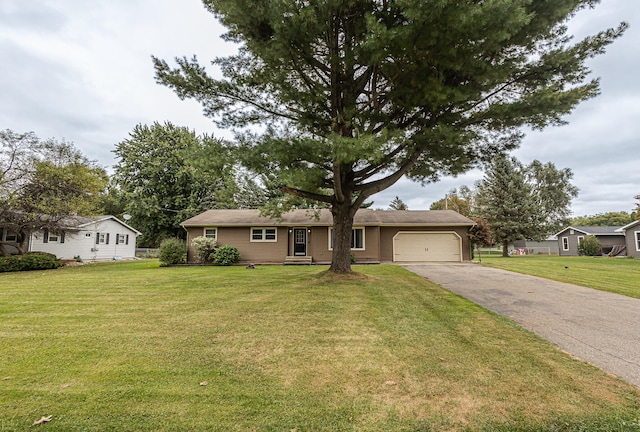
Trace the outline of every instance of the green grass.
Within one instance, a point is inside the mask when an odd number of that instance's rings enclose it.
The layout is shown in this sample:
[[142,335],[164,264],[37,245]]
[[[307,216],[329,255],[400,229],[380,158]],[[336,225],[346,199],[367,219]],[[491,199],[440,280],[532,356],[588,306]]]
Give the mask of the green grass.
[[619,294],[635,298],[640,298],[640,260],[624,258],[590,257],[568,257],[541,255],[521,256],[511,256],[507,258],[482,255],[482,261],[483,265],[541,277]]
[[252,271],[239,267],[191,267],[159,268],[156,261],[87,265],[56,270],[0,275],[0,431],[27,431],[41,416],[52,415],[52,421],[36,428],[52,431],[536,431],[640,431],[640,390],[567,355],[523,329],[397,266],[359,266],[362,275],[339,280],[321,275],[322,267],[261,266]]

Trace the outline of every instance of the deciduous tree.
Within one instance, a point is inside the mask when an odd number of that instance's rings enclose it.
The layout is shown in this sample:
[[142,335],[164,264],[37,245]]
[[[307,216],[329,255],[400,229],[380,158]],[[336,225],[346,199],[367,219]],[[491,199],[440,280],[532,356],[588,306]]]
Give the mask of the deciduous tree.
[[220,126],[241,128],[259,124],[260,132],[238,134],[246,166],[258,172],[272,172],[285,192],[331,206],[335,236],[331,272],[350,272],[350,249],[354,214],[368,198],[406,176],[421,182],[435,181],[442,175],[460,173],[519,144],[523,124],[536,128],[563,123],[562,117],[582,101],[598,94],[598,80],[587,80],[586,60],[596,55],[624,31],[626,23],[572,44],[565,23],[579,10],[593,6],[598,0],[474,1],[400,0],[204,0],[205,5],[229,30],[224,39],[238,43],[239,54],[215,60],[224,78],[214,79],[196,58],[177,58],[178,67],[173,69],[163,60],[154,58],[157,81],[174,89],[181,98],[196,98]]
[[184,232],[179,223],[203,210],[214,208],[234,208],[234,195],[237,191],[234,160],[228,148],[219,140],[207,135],[198,136],[186,127],[178,127],[168,122],[164,124],[137,125],[127,139],[117,144],[114,152],[117,158],[113,179],[125,202],[124,210],[132,216],[131,224],[144,233],[139,243],[146,246],[158,246],[164,238],[184,237]]
[[571,225],[576,226],[624,226],[634,221],[633,215],[623,211],[618,212],[612,212],[600,213],[593,215],[588,215],[571,218]]
[[[51,231],[64,231],[64,219],[72,214],[93,215],[100,211],[101,195],[106,186],[108,178],[105,170],[85,157],[72,143],[50,139],[41,142],[34,133],[19,134],[6,129],[0,135],[0,226],[16,234],[17,242],[10,243],[17,248],[19,253],[24,253],[27,240],[32,232],[47,229]],[[0,241],[0,253],[7,254],[6,246]]]

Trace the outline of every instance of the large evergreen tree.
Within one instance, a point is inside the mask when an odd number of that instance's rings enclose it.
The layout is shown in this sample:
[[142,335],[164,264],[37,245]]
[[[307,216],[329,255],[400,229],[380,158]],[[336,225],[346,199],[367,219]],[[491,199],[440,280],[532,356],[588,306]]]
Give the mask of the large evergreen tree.
[[598,0],[506,0],[460,1],[422,0],[203,0],[206,7],[229,29],[224,38],[239,44],[239,54],[215,60],[224,77],[214,80],[196,59],[177,58],[178,67],[173,69],[163,60],[154,58],[157,81],[174,89],[181,98],[195,98],[220,125],[237,128],[259,124],[261,131],[239,135],[248,168],[276,175],[282,191],[331,206],[335,236],[331,271],[351,272],[349,255],[354,214],[368,198],[406,176],[422,182],[434,181],[441,175],[459,173],[519,144],[522,124],[538,128],[557,123],[581,101],[598,94],[598,80],[588,80],[585,60],[596,55],[623,32],[625,24],[572,44],[565,24],[577,11],[595,5]]
[[527,239],[540,240],[557,231],[568,223],[568,216],[572,198],[577,196],[578,190],[570,182],[573,173],[567,168],[559,170],[551,163],[545,164],[535,161],[525,167],[517,159],[510,157],[498,157],[489,165],[484,177],[478,184],[476,212],[488,221],[493,239],[503,244],[503,256],[508,256],[508,244],[516,240]]

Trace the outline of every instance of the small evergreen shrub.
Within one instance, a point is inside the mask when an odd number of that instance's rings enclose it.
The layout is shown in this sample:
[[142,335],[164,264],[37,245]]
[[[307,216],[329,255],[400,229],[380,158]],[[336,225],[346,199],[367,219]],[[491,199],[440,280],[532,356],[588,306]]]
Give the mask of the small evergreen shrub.
[[214,261],[217,264],[225,266],[229,266],[236,263],[240,261],[240,255],[238,250],[235,246],[228,245],[217,248],[213,255]]
[[197,255],[199,262],[204,263],[209,263],[213,261],[214,257],[215,250],[217,246],[217,242],[215,239],[201,236],[195,238],[191,241],[191,245],[194,249]]
[[172,238],[174,239],[164,239],[160,245],[158,256],[161,266],[167,266],[177,264],[183,264],[186,260],[186,244],[183,240]]
[[21,270],[21,260],[19,256],[15,255],[12,255],[4,257],[0,257],[0,272],[12,272]]
[[62,261],[52,254],[41,252],[30,252],[21,256],[19,255],[15,255],[0,258],[0,272],[22,271],[35,270],[55,269],[64,265]]
[[584,256],[598,256],[602,255],[602,249],[600,244],[598,240],[595,236],[587,236],[582,239],[578,245],[578,251],[579,255]]

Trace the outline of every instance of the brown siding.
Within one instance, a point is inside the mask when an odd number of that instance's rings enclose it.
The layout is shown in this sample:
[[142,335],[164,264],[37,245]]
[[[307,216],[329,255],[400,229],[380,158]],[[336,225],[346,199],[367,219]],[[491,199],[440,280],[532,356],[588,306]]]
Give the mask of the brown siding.
[[463,261],[471,261],[471,248],[468,233],[468,227],[412,227],[381,227],[380,240],[380,251],[381,261],[393,261],[393,238],[399,231],[408,232],[412,231],[419,232],[455,232],[462,238],[462,257]]
[[[240,254],[240,260],[243,262],[283,262],[288,254],[288,232],[286,227],[277,227],[277,242],[251,242],[251,227],[218,227],[217,232],[217,236],[218,246],[231,245],[236,247]],[[190,245],[192,239],[203,234],[203,227],[189,228],[187,233],[188,251],[188,262],[195,262],[195,253],[193,249]]]
[[[292,255],[293,246],[289,227],[277,227],[277,242],[250,242],[250,227],[218,227],[217,236],[219,246],[229,244],[238,248],[242,261],[260,263],[273,262],[282,263],[288,255]],[[470,248],[468,237],[468,227],[435,227],[431,228],[419,227],[389,227],[367,226],[365,230],[365,250],[353,250],[357,262],[377,262],[393,260],[393,237],[399,231],[417,231],[426,232],[430,231],[445,232],[455,231],[462,239],[462,246],[463,260],[467,261],[471,259]],[[325,226],[307,227],[307,255],[312,256],[315,263],[330,263],[332,258],[332,252],[329,248],[329,228]],[[204,227],[192,227],[187,230],[188,262],[196,262],[195,253],[190,244],[192,239],[203,235]]]

